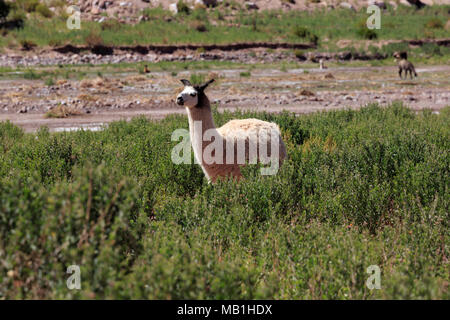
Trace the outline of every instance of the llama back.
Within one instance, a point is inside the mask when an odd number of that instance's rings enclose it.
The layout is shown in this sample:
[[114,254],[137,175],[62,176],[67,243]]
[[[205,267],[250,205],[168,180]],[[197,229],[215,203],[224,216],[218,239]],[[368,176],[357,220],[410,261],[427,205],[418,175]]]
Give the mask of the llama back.
[[[235,163],[241,163],[241,159],[237,159],[239,152],[238,147],[245,148],[245,161],[251,163],[255,163],[259,160],[264,162],[268,161],[265,157],[270,158],[275,150],[272,151],[272,143],[275,142],[278,147],[279,164],[281,165],[287,154],[285,145],[281,137],[281,132],[277,124],[257,119],[237,119],[230,121],[218,129],[218,131],[227,142],[227,143],[232,141],[234,145],[234,159]],[[261,144],[265,144],[266,149],[262,148]],[[267,152],[261,152],[262,149]],[[255,151],[253,154],[251,150]]]

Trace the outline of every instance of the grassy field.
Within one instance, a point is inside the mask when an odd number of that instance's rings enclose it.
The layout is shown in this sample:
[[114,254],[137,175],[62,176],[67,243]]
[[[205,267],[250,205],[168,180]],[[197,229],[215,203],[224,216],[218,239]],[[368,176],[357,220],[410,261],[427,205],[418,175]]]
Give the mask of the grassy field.
[[[215,113],[216,124],[220,125],[232,118],[255,117],[279,123],[287,143],[289,159],[276,176],[261,177],[256,167],[246,167],[244,181],[238,184],[231,182],[208,185],[198,165],[174,165],[170,159],[171,148],[178,143],[169,139],[174,129],[187,128],[188,122],[185,116],[171,116],[159,122],[137,118],[128,123],[116,121],[100,132],[50,133],[44,128],[35,134],[28,134],[8,123],[0,123],[0,298],[86,298],[215,299],[367,299],[390,298],[449,299],[449,193],[450,107],[443,109],[439,115],[426,111],[415,113],[399,104],[385,108],[372,105],[357,111],[346,110],[300,116],[285,113],[277,115],[262,113]],[[68,290],[66,268],[73,263],[81,267],[81,290]],[[366,270],[370,265],[379,265],[381,272],[381,290],[369,290],[365,284],[368,277]]]
[[448,19],[448,6],[434,6],[418,10],[401,6],[395,11],[391,8],[382,12],[381,29],[372,32],[365,27],[365,22],[369,16],[364,9],[358,12],[340,9],[329,11],[316,11],[312,13],[296,11],[285,12],[273,11],[252,12],[244,10],[232,13],[229,8],[221,7],[214,9],[195,9],[188,14],[184,13],[174,16],[168,11],[158,8],[145,10],[142,14],[148,17],[148,20],[135,25],[121,24],[114,19],[102,23],[82,21],[81,30],[69,30],[66,26],[67,16],[54,16],[50,18],[44,18],[40,15],[31,13],[25,23],[23,28],[4,32],[4,36],[0,39],[0,47],[18,47],[22,45],[55,46],[67,44],[78,45],[95,45],[99,44],[110,45],[167,44],[221,44],[239,42],[267,41],[300,43],[309,42],[317,42],[320,47],[336,50],[336,42],[341,39],[350,39],[357,40],[373,38],[380,40],[395,39],[403,40],[408,39],[439,38],[448,37],[448,31],[444,27]]

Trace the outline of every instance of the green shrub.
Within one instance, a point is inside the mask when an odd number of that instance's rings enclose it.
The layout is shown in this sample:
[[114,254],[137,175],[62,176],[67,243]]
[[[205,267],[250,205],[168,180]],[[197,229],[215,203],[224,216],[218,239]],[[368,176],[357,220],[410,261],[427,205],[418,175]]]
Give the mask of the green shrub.
[[432,18],[426,22],[425,26],[426,28],[435,29],[443,29],[444,27],[444,25],[440,19],[436,18]]
[[434,43],[425,43],[421,48],[422,51],[429,55],[437,56],[441,56],[442,55],[441,48],[438,44]]
[[48,86],[53,86],[55,83],[53,79],[54,78],[49,77],[51,78],[47,78],[45,81],[45,85]]
[[196,74],[194,73],[190,75],[190,82],[194,85],[199,85],[204,83],[205,81],[205,75],[203,74]]
[[0,22],[4,21],[8,15],[10,10],[10,6],[6,3],[5,2],[4,0],[0,0]]
[[53,16],[53,12],[44,4],[41,3],[37,5],[35,10],[36,10],[37,14],[38,13],[42,16],[46,18],[49,18]]
[[293,28],[293,33],[296,37],[300,38],[305,39],[315,44],[317,44],[319,40],[319,37],[313,33],[306,27],[305,27],[297,25]]
[[26,79],[33,80],[40,79],[41,77],[41,75],[37,73],[32,69],[27,69],[24,73],[24,78]]
[[24,39],[19,41],[22,47],[22,49],[27,51],[31,50],[36,47],[36,42],[35,44],[32,40]]
[[[192,164],[173,164],[170,151],[180,141],[170,141],[174,129],[189,128],[186,116],[173,115],[157,122],[142,117],[110,123],[104,130],[51,133],[45,127],[34,133],[27,133],[8,122],[0,124],[0,297],[6,299],[308,299],[447,299],[449,278],[445,244],[450,241],[448,227],[450,148],[450,107],[442,108],[439,115],[429,111],[417,112],[395,103],[388,107],[369,105],[357,110],[341,110],[300,116],[285,112],[278,114],[255,112],[214,112],[214,120],[219,127],[231,119],[254,118],[277,123],[281,129],[289,157],[276,176],[261,176],[257,165],[243,168],[244,179],[240,182],[222,181],[214,185],[208,184],[200,167]],[[368,277],[366,270],[369,265],[379,265],[382,271],[382,290],[369,290],[365,284]],[[67,290],[67,267],[75,264],[81,268],[81,290]]]
[[378,37],[378,35],[376,31],[372,29],[369,29],[366,24],[366,21],[359,21],[361,22],[357,23],[355,27],[357,35],[362,38],[365,39],[370,40],[377,39]]
[[23,10],[30,13],[31,12],[35,12],[37,7],[40,5],[39,0],[17,0],[12,3],[14,9],[16,9]]
[[84,37],[84,41],[88,46],[92,47],[105,45],[102,37],[101,34],[95,31],[91,31]]
[[178,13],[183,13],[187,15],[189,15],[191,13],[191,9],[189,7],[183,0],[179,0],[177,3],[177,7]]
[[20,10],[11,10],[9,13],[9,14],[6,19],[11,22],[16,23],[17,26],[22,27],[26,19],[26,15],[24,11]]
[[304,60],[306,59],[305,55],[303,51],[298,49],[295,49],[294,52],[295,57],[299,59]]
[[104,30],[118,31],[120,29],[121,25],[121,24],[118,20],[114,19],[109,19],[101,23],[101,29]]
[[207,25],[203,22],[197,21],[193,21],[189,26],[190,28],[198,31],[199,32],[204,32],[208,31]]

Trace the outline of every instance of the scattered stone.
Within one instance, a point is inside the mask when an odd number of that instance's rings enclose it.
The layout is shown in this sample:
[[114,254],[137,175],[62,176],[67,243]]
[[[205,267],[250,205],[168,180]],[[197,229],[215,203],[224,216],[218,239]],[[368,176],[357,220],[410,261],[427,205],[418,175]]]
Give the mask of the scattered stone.
[[218,1],[216,0],[196,0],[195,3],[196,4],[203,5],[207,7],[216,7],[218,3]]
[[387,8],[387,6],[385,2],[384,1],[370,0],[368,1],[368,5],[374,5],[380,8],[381,9],[386,10]]
[[245,2],[245,5],[248,10],[259,10],[259,8],[256,3],[252,2]]
[[399,3],[406,6],[410,6],[412,5],[408,2],[410,1],[404,0],[400,0]]
[[177,3],[173,3],[169,5],[169,11],[170,11],[174,14],[178,14],[178,10]]
[[338,5],[342,8],[351,10],[356,11],[356,10],[353,5],[349,4],[351,3],[343,2],[342,2]]
[[410,4],[415,6],[419,9],[420,9],[426,6],[426,4],[419,0],[407,0]]

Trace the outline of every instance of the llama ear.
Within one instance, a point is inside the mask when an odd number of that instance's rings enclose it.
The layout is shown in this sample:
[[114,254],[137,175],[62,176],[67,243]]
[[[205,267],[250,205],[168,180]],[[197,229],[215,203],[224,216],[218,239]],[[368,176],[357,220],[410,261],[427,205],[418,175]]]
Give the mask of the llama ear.
[[183,79],[179,81],[181,81],[185,86],[192,86],[192,85],[189,80]]
[[204,90],[208,87],[208,85],[215,81],[216,80],[212,79],[208,81],[199,87],[199,90],[203,91]]

